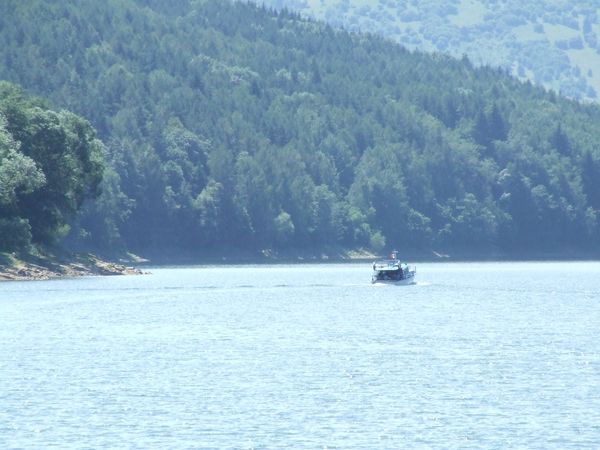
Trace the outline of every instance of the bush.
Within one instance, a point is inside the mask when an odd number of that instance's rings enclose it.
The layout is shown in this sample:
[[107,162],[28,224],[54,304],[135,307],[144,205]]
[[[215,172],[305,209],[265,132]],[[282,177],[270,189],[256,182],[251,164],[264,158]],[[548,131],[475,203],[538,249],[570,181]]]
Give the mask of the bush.
[[373,250],[377,252],[381,252],[385,247],[386,243],[385,237],[378,231],[377,231],[371,235],[370,240],[370,246]]
[[19,250],[27,247],[30,245],[32,236],[31,233],[31,227],[28,220],[17,217],[0,219],[0,250],[8,251]]

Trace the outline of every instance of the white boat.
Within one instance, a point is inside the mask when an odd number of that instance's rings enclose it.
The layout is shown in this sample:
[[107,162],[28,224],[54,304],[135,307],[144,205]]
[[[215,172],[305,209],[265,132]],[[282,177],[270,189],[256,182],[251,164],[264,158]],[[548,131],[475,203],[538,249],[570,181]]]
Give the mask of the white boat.
[[412,267],[398,259],[397,252],[393,251],[389,259],[382,260],[378,260],[373,263],[373,268],[372,283],[400,285],[410,285],[416,283],[416,267]]

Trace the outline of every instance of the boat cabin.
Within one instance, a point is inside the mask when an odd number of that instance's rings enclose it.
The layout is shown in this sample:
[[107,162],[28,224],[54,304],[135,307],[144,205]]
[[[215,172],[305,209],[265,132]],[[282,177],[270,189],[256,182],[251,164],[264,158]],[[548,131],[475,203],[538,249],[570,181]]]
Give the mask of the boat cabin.
[[408,277],[409,273],[408,265],[397,260],[385,260],[383,261],[377,261],[373,263],[374,277],[373,275],[374,280],[387,281],[385,280],[394,281],[398,281],[403,280]]

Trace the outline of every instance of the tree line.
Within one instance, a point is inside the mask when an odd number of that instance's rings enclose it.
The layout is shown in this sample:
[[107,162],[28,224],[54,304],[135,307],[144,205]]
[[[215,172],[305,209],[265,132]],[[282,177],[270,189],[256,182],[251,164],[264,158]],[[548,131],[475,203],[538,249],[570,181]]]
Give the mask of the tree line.
[[[104,168],[96,199],[82,203],[81,211],[70,224],[70,242],[101,249],[222,251],[228,248],[248,250],[274,249],[381,248],[492,250],[586,248],[598,242],[600,201],[599,107],[570,101],[490,68],[474,68],[468,60],[412,52],[379,37],[348,32],[290,13],[238,2],[127,0],[60,0],[53,2],[8,0],[0,5],[0,76],[89,120],[102,140]],[[21,191],[42,189],[40,180],[22,185]],[[48,212],[48,224],[58,223]]]

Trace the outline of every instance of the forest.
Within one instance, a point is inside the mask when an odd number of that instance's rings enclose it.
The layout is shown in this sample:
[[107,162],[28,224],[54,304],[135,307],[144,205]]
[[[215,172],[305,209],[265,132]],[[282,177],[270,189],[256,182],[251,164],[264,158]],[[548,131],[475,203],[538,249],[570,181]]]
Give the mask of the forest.
[[93,0],[6,0],[0,3],[0,78],[8,81],[0,91],[0,248],[61,241],[68,246],[106,252],[138,252],[183,251],[201,253],[309,250],[316,254],[336,249],[472,251],[482,255],[500,252],[598,251],[600,229],[600,107],[579,103],[514,78],[501,69],[477,68],[467,59],[412,51],[381,37],[338,29],[286,10],[276,11],[249,3],[223,1]]

